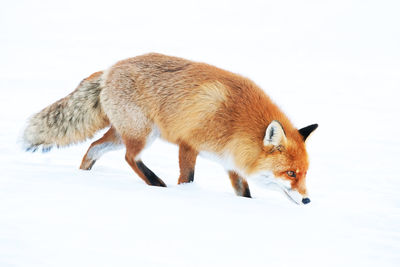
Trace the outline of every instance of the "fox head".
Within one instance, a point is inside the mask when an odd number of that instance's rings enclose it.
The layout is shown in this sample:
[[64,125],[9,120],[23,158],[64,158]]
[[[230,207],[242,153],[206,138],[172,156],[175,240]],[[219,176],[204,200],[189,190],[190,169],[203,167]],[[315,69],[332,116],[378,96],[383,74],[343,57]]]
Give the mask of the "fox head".
[[[317,123],[298,130],[295,129],[286,133],[285,130],[279,122],[275,120],[268,125],[263,142],[263,148],[261,153],[256,162],[253,170],[257,173],[258,180],[266,184],[272,182],[278,185],[292,200],[298,204],[307,204],[311,201],[308,196],[306,185],[306,176],[309,165],[308,156],[306,151],[305,142],[309,135],[318,127]],[[272,171],[273,177],[271,176]]]

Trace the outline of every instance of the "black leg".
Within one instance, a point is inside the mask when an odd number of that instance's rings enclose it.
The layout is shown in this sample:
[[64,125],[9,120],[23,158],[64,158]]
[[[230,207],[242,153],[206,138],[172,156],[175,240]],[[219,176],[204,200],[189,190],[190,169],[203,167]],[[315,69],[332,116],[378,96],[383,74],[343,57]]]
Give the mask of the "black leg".
[[231,171],[230,170],[229,175],[231,182],[236,194],[239,196],[251,198],[251,196],[249,188],[247,181],[236,173],[236,172]]
[[166,187],[165,183],[155,174],[141,161],[137,161],[136,164],[138,168],[144,175],[147,179],[148,180],[148,184],[155,186],[157,186]]

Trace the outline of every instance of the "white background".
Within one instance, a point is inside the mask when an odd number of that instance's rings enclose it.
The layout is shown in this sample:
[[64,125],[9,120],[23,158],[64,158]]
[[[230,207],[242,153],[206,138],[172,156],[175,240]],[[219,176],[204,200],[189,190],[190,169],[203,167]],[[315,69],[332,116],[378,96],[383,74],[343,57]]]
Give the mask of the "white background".
[[[397,266],[400,261],[400,177],[399,173],[400,129],[399,125],[400,53],[400,5],[398,1],[174,1],[6,1],[2,0],[0,14],[0,266],[387,266]],[[78,171],[77,167],[90,142],[42,154],[24,153],[17,141],[26,120],[32,114],[71,92],[81,80],[96,71],[104,69],[121,59],[153,51],[209,63],[249,77],[264,89],[278,104],[298,128],[317,122],[320,126],[307,143],[311,164],[307,181],[312,203],[306,206],[296,206],[277,191],[260,188],[249,181],[253,199],[236,198],[221,165],[199,158],[196,168],[195,183],[177,187],[178,167],[176,146],[157,141],[145,154],[144,161],[169,185],[166,189],[146,186],[130,169],[124,161],[124,151],[111,152],[98,161],[91,172]]]

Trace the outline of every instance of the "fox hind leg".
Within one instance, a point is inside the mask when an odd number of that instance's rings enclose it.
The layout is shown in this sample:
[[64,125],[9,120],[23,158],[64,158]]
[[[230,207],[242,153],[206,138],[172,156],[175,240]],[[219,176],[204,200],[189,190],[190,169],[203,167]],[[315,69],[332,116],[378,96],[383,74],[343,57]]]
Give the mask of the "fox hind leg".
[[236,195],[240,196],[245,197],[251,198],[251,196],[249,188],[247,181],[235,172],[233,171],[229,171],[228,173],[233,187],[235,191]]
[[[160,135],[158,129],[142,110],[142,108],[135,103],[135,98],[137,96],[141,99],[143,96],[137,95],[135,95],[134,84],[129,84],[133,81],[131,79],[125,80],[120,80],[124,77],[117,76],[113,86],[122,90],[114,90],[112,86],[104,88],[101,94],[101,104],[110,121],[120,135],[123,143],[125,144],[126,150],[125,158],[127,162],[138,176],[142,179],[149,185],[166,187],[165,183],[156,175],[142,162],[140,154],[144,148],[148,146]],[[131,88],[132,94],[128,97],[126,94],[127,88]],[[126,88],[123,90],[120,88]]]
[[144,148],[146,144],[145,139],[129,137],[123,137],[126,147],[126,153],[125,158],[127,162],[139,177],[145,181],[149,185],[155,186],[166,187],[166,184],[155,174],[144,164],[140,158],[140,153]]
[[122,144],[121,136],[119,135],[114,127],[111,127],[101,138],[91,144],[89,148],[83,158],[79,169],[86,170],[90,170],[98,159],[107,152],[110,151],[119,149],[123,147],[123,142]]
[[193,182],[194,178],[194,169],[198,152],[189,146],[183,143],[179,145],[179,156],[180,176],[177,184]]

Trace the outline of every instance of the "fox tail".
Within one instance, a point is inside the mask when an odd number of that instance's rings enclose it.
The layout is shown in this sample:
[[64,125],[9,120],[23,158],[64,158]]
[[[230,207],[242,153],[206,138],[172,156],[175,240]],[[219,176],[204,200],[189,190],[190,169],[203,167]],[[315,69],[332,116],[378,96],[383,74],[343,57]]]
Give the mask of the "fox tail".
[[96,72],[89,77],[83,80],[75,90],[67,96],[50,105],[34,115],[29,119],[26,127],[23,133],[23,139],[24,145],[27,151],[36,151],[40,146],[43,152],[47,152],[54,146],[60,147],[80,142],[92,137],[97,131],[107,127],[110,123],[100,104],[100,93],[102,89],[101,81],[103,72]]

